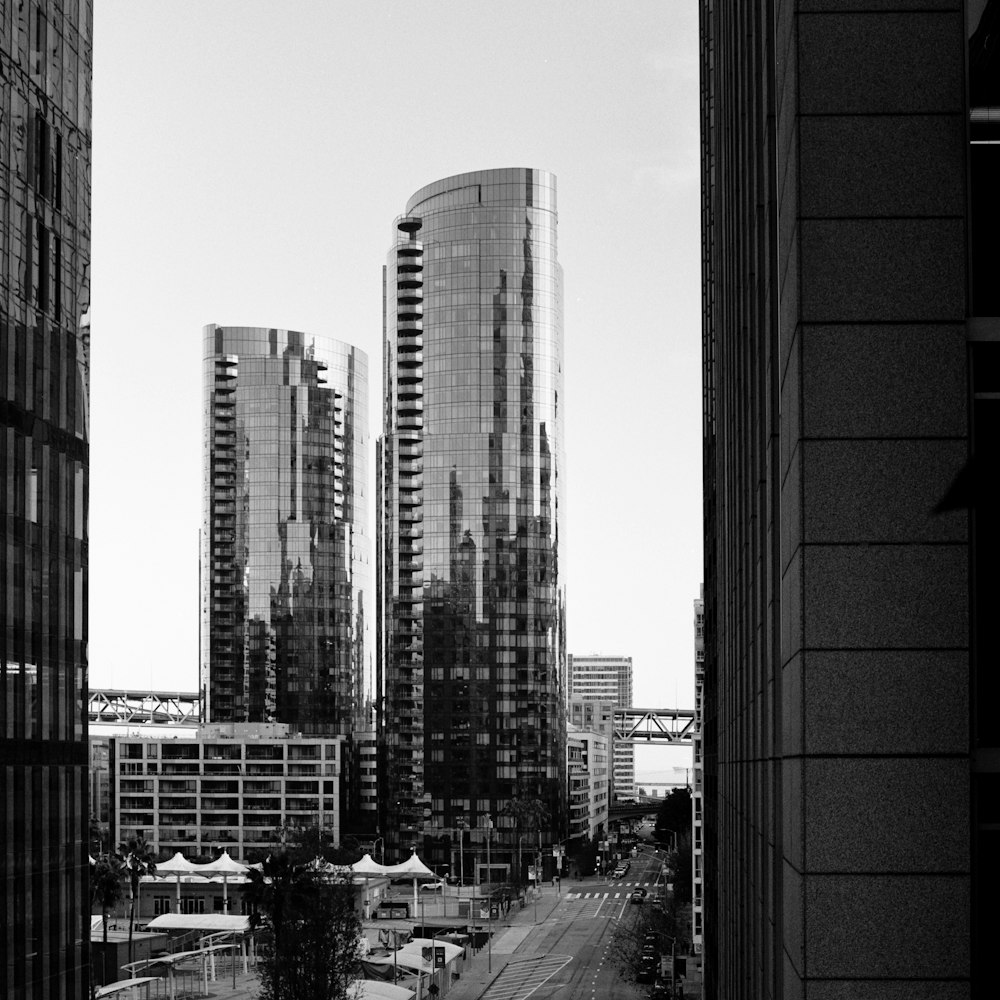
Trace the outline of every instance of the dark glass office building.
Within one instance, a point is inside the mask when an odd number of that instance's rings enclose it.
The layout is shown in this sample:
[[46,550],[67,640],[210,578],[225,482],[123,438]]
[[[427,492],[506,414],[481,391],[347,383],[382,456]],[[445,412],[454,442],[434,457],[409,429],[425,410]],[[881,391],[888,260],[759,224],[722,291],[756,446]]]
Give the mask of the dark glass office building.
[[336,340],[288,330],[210,325],[203,329],[204,499],[201,547],[201,684],[205,718],[212,722],[282,722],[303,732],[345,734],[369,727],[370,681],[365,649],[369,612],[370,547],[367,524],[367,357],[362,351]]
[[701,3],[704,327],[705,641],[704,674],[704,950],[706,997],[718,1000],[992,997],[996,991],[992,933],[1000,853],[1000,735],[997,613],[1000,540],[995,472],[1000,454],[1000,287],[996,266],[1000,6],[995,2],[857,3],[829,0],[743,4]]
[[0,878],[0,996],[14,998],[83,998],[89,995],[89,899],[86,839],[88,814],[87,673],[87,561],[89,330],[82,322],[89,305],[92,4],[44,1],[0,4],[0,232],[0,620],[0,806],[4,855]]
[[547,843],[560,831],[565,769],[565,690],[564,590],[559,574],[562,486],[562,290],[556,243],[556,181],[552,174],[526,168],[468,173],[440,180],[416,192],[394,225],[395,238],[385,271],[384,431],[379,450],[380,537],[379,544],[382,783],[383,834],[398,846],[415,845],[436,863],[459,867],[458,839],[466,829],[466,874],[476,860],[485,864],[487,835],[498,880],[514,861],[518,838],[535,828],[524,817],[541,803],[545,810],[542,838]]

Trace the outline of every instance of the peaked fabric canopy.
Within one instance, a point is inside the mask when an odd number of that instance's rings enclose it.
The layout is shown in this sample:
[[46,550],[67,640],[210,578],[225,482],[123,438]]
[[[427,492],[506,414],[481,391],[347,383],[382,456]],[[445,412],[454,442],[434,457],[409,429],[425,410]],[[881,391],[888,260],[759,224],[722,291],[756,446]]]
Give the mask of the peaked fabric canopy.
[[373,860],[370,854],[366,853],[361,859],[350,866],[352,871],[357,874],[368,874],[377,875],[384,874],[386,870],[385,866],[378,863]]
[[374,861],[369,854],[365,854],[361,860],[351,865],[351,869],[355,874],[386,875],[392,877],[406,876],[406,877],[439,879],[440,878],[424,864],[414,851],[406,861],[399,864],[390,866],[381,865]]
[[215,861],[196,866],[198,873],[203,874],[244,874],[248,872],[249,866],[236,861],[229,855],[228,851],[224,851]]
[[156,874],[200,874],[203,866],[195,864],[187,859],[178,851],[171,858],[164,862],[156,864]]
[[397,865],[384,868],[384,873],[393,876],[405,876],[437,878],[434,872],[429,869],[419,858],[415,852],[404,862]]

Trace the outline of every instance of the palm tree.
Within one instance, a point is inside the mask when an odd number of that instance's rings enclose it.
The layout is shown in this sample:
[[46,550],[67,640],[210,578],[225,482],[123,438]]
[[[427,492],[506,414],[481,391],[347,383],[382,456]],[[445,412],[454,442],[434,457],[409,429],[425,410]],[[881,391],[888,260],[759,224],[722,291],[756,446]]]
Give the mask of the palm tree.
[[124,858],[124,865],[128,876],[130,892],[129,953],[129,962],[133,962],[133,934],[136,906],[138,899],[141,876],[155,873],[156,866],[152,859],[153,855],[141,834],[136,834],[123,841],[119,848],[119,852]]
[[[521,884],[522,872],[521,845],[523,835],[527,833],[538,833],[540,846],[540,832],[549,825],[551,816],[548,805],[538,793],[542,790],[523,778],[519,783],[515,794],[504,807],[503,812],[513,817],[515,832],[518,836],[517,883]],[[539,883],[541,874],[536,872],[536,887]]]
[[99,905],[101,909],[103,933],[102,972],[102,983],[107,984],[106,970],[108,919],[109,911],[116,907],[124,898],[124,890],[125,872],[123,862],[115,855],[102,855],[93,865],[91,871],[91,891],[92,905]]

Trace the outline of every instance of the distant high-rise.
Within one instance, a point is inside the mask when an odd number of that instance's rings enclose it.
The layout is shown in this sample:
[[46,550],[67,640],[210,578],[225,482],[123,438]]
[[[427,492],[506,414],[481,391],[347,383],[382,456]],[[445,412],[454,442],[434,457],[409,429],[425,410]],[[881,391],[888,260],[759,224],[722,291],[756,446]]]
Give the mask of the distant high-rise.
[[728,4],[702,0],[703,293],[705,550],[704,771],[704,945],[706,997],[729,1000],[871,997],[992,997],[996,991],[992,933],[999,860],[1000,733],[996,569],[1000,548],[994,472],[1000,443],[1000,315],[996,265],[1000,4],[807,2]]
[[208,326],[204,330],[204,507],[201,546],[201,688],[208,722],[281,722],[304,732],[345,734],[369,727],[365,632],[370,612],[370,561],[365,494],[367,469],[367,357],[361,350],[335,340],[286,329]]
[[[580,700],[613,702],[616,708],[633,707],[633,681],[631,657],[594,655],[582,656],[569,654],[568,685],[570,702]],[[635,773],[635,750],[633,744],[623,741],[613,741],[613,797],[619,799],[634,799],[636,794]]]
[[528,811],[541,802],[547,812],[543,840],[559,834],[565,787],[564,596],[559,569],[562,475],[562,291],[556,244],[555,177],[541,170],[507,169],[463,174],[435,182],[414,194],[394,227],[395,240],[385,269],[384,432],[379,451],[381,664],[384,833],[398,845],[416,843],[439,862],[449,862],[459,828],[491,830],[494,862],[510,865]]
[[92,23],[91,0],[71,4],[38,0],[0,6],[0,182],[4,215],[0,247],[0,640],[0,805],[5,842],[0,917],[0,996],[23,1000],[89,997],[87,658],[89,443],[89,328],[83,321],[89,306]]

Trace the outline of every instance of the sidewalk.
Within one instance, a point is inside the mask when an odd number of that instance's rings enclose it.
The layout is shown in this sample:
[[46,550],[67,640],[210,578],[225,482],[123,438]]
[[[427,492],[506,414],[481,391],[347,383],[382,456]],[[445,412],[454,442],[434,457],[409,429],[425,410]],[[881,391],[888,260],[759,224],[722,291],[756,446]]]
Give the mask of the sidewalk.
[[[559,895],[553,887],[546,885],[537,903],[537,926],[535,920],[535,905],[529,901],[523,909],[511,911],[494,929],[491,945],[482,947],[477,954],[470,953],[461,977],[446,994],[447,1000],[478,1000],[506,965],[539,928],[549,919],[567,892],[575,887],[564,882]],[[259,978],[252,970],[247,976],[237,973],[235,989],[230,976],[209,984],[209,997],[213,1000],[251,1000],[259,994]],[[384,921],[384,926],[389,926],[390,921]]]
[[569,886],[564,883],[560,895],[553,887],[543,886],[543,894],[537,902],[537,926],[535,920],[535,905],[530,901],[523,909],[510,912],[498,930],[494,931],[491,947],[484,947],[476,954],[468,959],[461,978],[446,995],[448,1000],[478,1000],[520,948],[539,927],[548,920],[564,897]]

